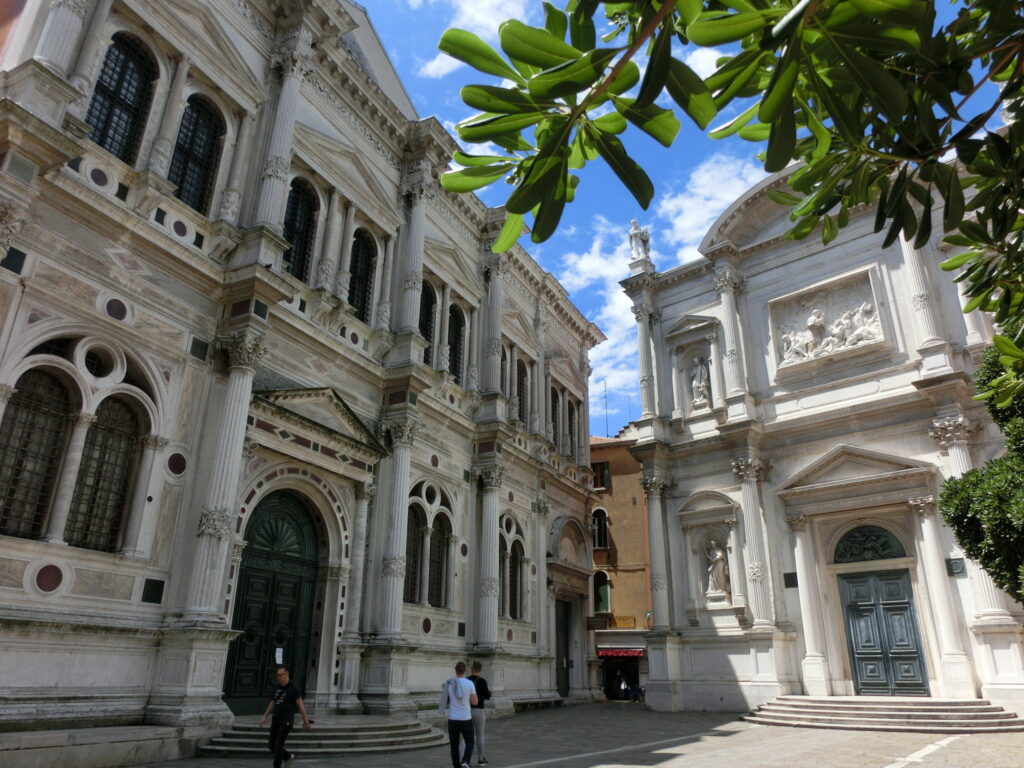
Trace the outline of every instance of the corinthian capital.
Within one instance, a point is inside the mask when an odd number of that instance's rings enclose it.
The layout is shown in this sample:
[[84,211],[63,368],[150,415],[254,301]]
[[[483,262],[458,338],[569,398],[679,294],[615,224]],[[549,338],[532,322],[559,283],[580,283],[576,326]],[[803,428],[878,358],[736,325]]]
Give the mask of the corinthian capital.
[[256,336],[244,331],[232,335],[225,343],[229,357],[230,367],[235,368],[244,368],[255,370],[266,351],[263,336]]
[[419,428],[419,424],[414,419],[407,419],[407,420],[391,422],[385,426],[385,431],[390,440],[393,445],[412,446],[414,442],[416,434]]
[[25,221],[23,209],[9,202],[0,201],[0,251],[4,251],[9,248],[14,238],[20,231]]
[[377,487],[372,483],[367,483],[360,483],[355,485],[355,496],[357,500],[363,500],[370,501],[373,497]]
[[476,470],[476,473],[481,485],[484,489],[497,489],[501,487],[504,469],[501,465],[493,465],[491,466],[481,467]]
[[759,481],[763,478],[764,474],[768,468],[768,463],[754,457],[747,456],[734,459],[732,462],[732,468],[735,475],[742,481],[752,480]]
[[720,296],[726,292],[734,293],[739,291],[742,285],[742,281],[732,268],[724,268],[716,272],[714,284],[716,291]]
[[673,484],[664,478],[656,475],[650,475],[641,479],[640,483],[646,495],[650,497],[653,495],[659,495]]
[[922,517],[935,513],[937,509],[934,496],[924,496],[907,499],[912,511]]
[[651,307],[644,302],[638,302],[631,307],[631,310],[638,324],[639,323],[649,323],[653,313]]
[[285,75],[291,75],[302,77],[314,70],[314,59],[312,45],[312,31],[302,26],[298,26],[287,33],[281,38],[277,47],[274,51],[272,59],[273,66],[280,68]]
[[956,416],[933,420],[933,428],[929,430],[929,434],[939,445],[943,449],[947,449],[950,445],[960,442],[967,442],[976,428],[965,416]]

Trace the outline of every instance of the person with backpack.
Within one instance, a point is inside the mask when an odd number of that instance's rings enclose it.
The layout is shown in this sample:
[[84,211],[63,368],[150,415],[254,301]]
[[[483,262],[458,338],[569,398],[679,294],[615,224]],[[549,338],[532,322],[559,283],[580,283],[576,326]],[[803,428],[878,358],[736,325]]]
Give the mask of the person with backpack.
[[[438,713],[443,715],[448,710],[448,732],[453,768],[470,768],[475,739],[471,711],[471,707],[479,703],[474,684],[465,677],[467,666],[461,659],[455,666],[455,677],[449,678],[442,687]],[[465,750],[461,758],[459,754],[460,738],[465,741]]]

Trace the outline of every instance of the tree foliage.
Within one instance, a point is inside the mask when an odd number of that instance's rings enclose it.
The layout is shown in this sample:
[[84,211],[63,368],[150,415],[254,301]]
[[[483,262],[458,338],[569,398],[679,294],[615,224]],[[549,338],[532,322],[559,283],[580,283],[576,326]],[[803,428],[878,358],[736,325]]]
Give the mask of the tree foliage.
[[[518,20],[505,21],[499,28],[500,53],[470,32],[451,28],[441,37],[440,49],[501,82],[466,86],[461,98],[479,113],[456,126],[463,141],[497,146],[494,155],[455,154],[461,167],[441,178],[449,191],[471,191],[503,179],[513,186],[505,206],[510,214],[494,248],[504,251],[519,238],[526,216],[532,216],[532,240],[542,242],[553,234],[580,181],[578,170],[600,157],[644,209],[651,203],[655,189],[644,168],[629,155],[626,145],[638,131],[669,147],[680,129],[677,108],[703,130],[727,114],[738,114],[710,130],[711,137],[767,142],[762,157],[767,171],[779,171],[795,160],[802,164],[790,178],[791,191],[770,192],[776,201],[791,207],[791,238],[801,239],[816,231],[827,244],[861,204],[876,207],[875,228],[888,246],[901,236],[919,246],[931,239],[935,221],[960,252],[942,265],[964,283],[970,306],[993,312],[999,323],[1024,313],[1024,150],[1024,125],[1012,121],[1024,115],[1024,32],[1019,3],[1002,0],[959,0],[949,23],[938,24],[934,0],[568,0],[564,10],[544,1],[544,27],[531,27]],[[997,336],[1004,373],[992,380],[987,395],[1003,406],[1024,392],[1024,336]],[[700,46],[725,47],[715,72],[703,80],[685,63],[686,52]],[[1013,123],[1001,132],[988,129],[1002,107]],[[610,30],[599,38],[595,19],[602,8]],[[643,75],[636,59],[645,58]]]

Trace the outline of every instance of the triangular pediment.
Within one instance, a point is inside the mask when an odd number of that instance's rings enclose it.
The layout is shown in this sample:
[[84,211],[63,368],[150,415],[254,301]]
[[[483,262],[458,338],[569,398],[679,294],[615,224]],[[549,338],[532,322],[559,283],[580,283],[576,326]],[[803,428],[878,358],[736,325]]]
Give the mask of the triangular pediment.
[[532,346],[535,333],[532,320],[519,311],[505,309],[502,314],[503,328],[504,334],[515,341],[522,348]]
[[718,323],[717,318],[707,316],[693,315],[684,315],[669,329],[665,333],[666,337],[673,337],[686,335],[688,333],[707,332],[714,329]]
[[428,268],[449,285],[460,295],[468,299],[478,296],[481,292],[481,281],[478,263],[475,259],[466,256],[464,252],[456,247],[452,243],[429,236],[425,238],[425,252],[429,255]]
[[839,445],[786,480],[780,487],[780,492],[793,491],[810,487],[839,484],[848,484],[859,480],[873,481],[886,477],[892,477],[912,471],[930,471],[935,468],[931,464],[902,457],[898,457],[848,445]]
[[265,391],[254,393],[254,404],[268,407],[281,416],[292,416],[288,419],[293,429],[306,428],[321,435],[321,439],[332,439],[340,444],[346,444],[378,458],[386,455],[387,451],[374,434],[333,388],[323,388],[279,390]]

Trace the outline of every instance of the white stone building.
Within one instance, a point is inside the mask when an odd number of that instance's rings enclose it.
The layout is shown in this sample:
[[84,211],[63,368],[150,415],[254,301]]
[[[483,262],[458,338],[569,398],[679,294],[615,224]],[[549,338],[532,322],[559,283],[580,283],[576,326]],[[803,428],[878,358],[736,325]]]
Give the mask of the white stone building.
[[419,119],[362,7],[346,0],[55,0],[15,4],[0,31],[0,693],[5,729],[148,722],[174,726],[183,745],[263,706],[275,661],[288,663],[314,710],[389,712],[434,708],[438,686],[458,658],[485,658],[497,702],[591,699],[589,611],[587,351],[604,337],[570,302],[564,289],[519,248],[499,257],[488,249],[504,217],[472,196],[448,195],[436,183],[456,145],[434,118]]
[[633,224],[631,276],[623,281],[639,325],[642,412],[635,455],[643,464],[649,509],[654,628],[647,641],[651,664],[646,703],[661,710],[747,710],[779,694],[985,697],[1019,712],[1024,710],[1024,657],[1021,649],[1023,608],[994,587],[989,577],[961,553],[934,504],[944,478],[962,473],[1001,453],[1002,437],[974,395],[971,376],[992,329],[978,312],[963,315],[956,285],[936,266],[945,257],[937,238],[921,250],[901,242],[884,250],[872,230],[873,212],[864,210],[826,247],[815,236],[796,243],[782,238],[789,227],[788,212],[765,194],[785,183],[776,175],[748,191],[715,222],[700,245],[700,260],[658,273],[648,255],[646,233]]

